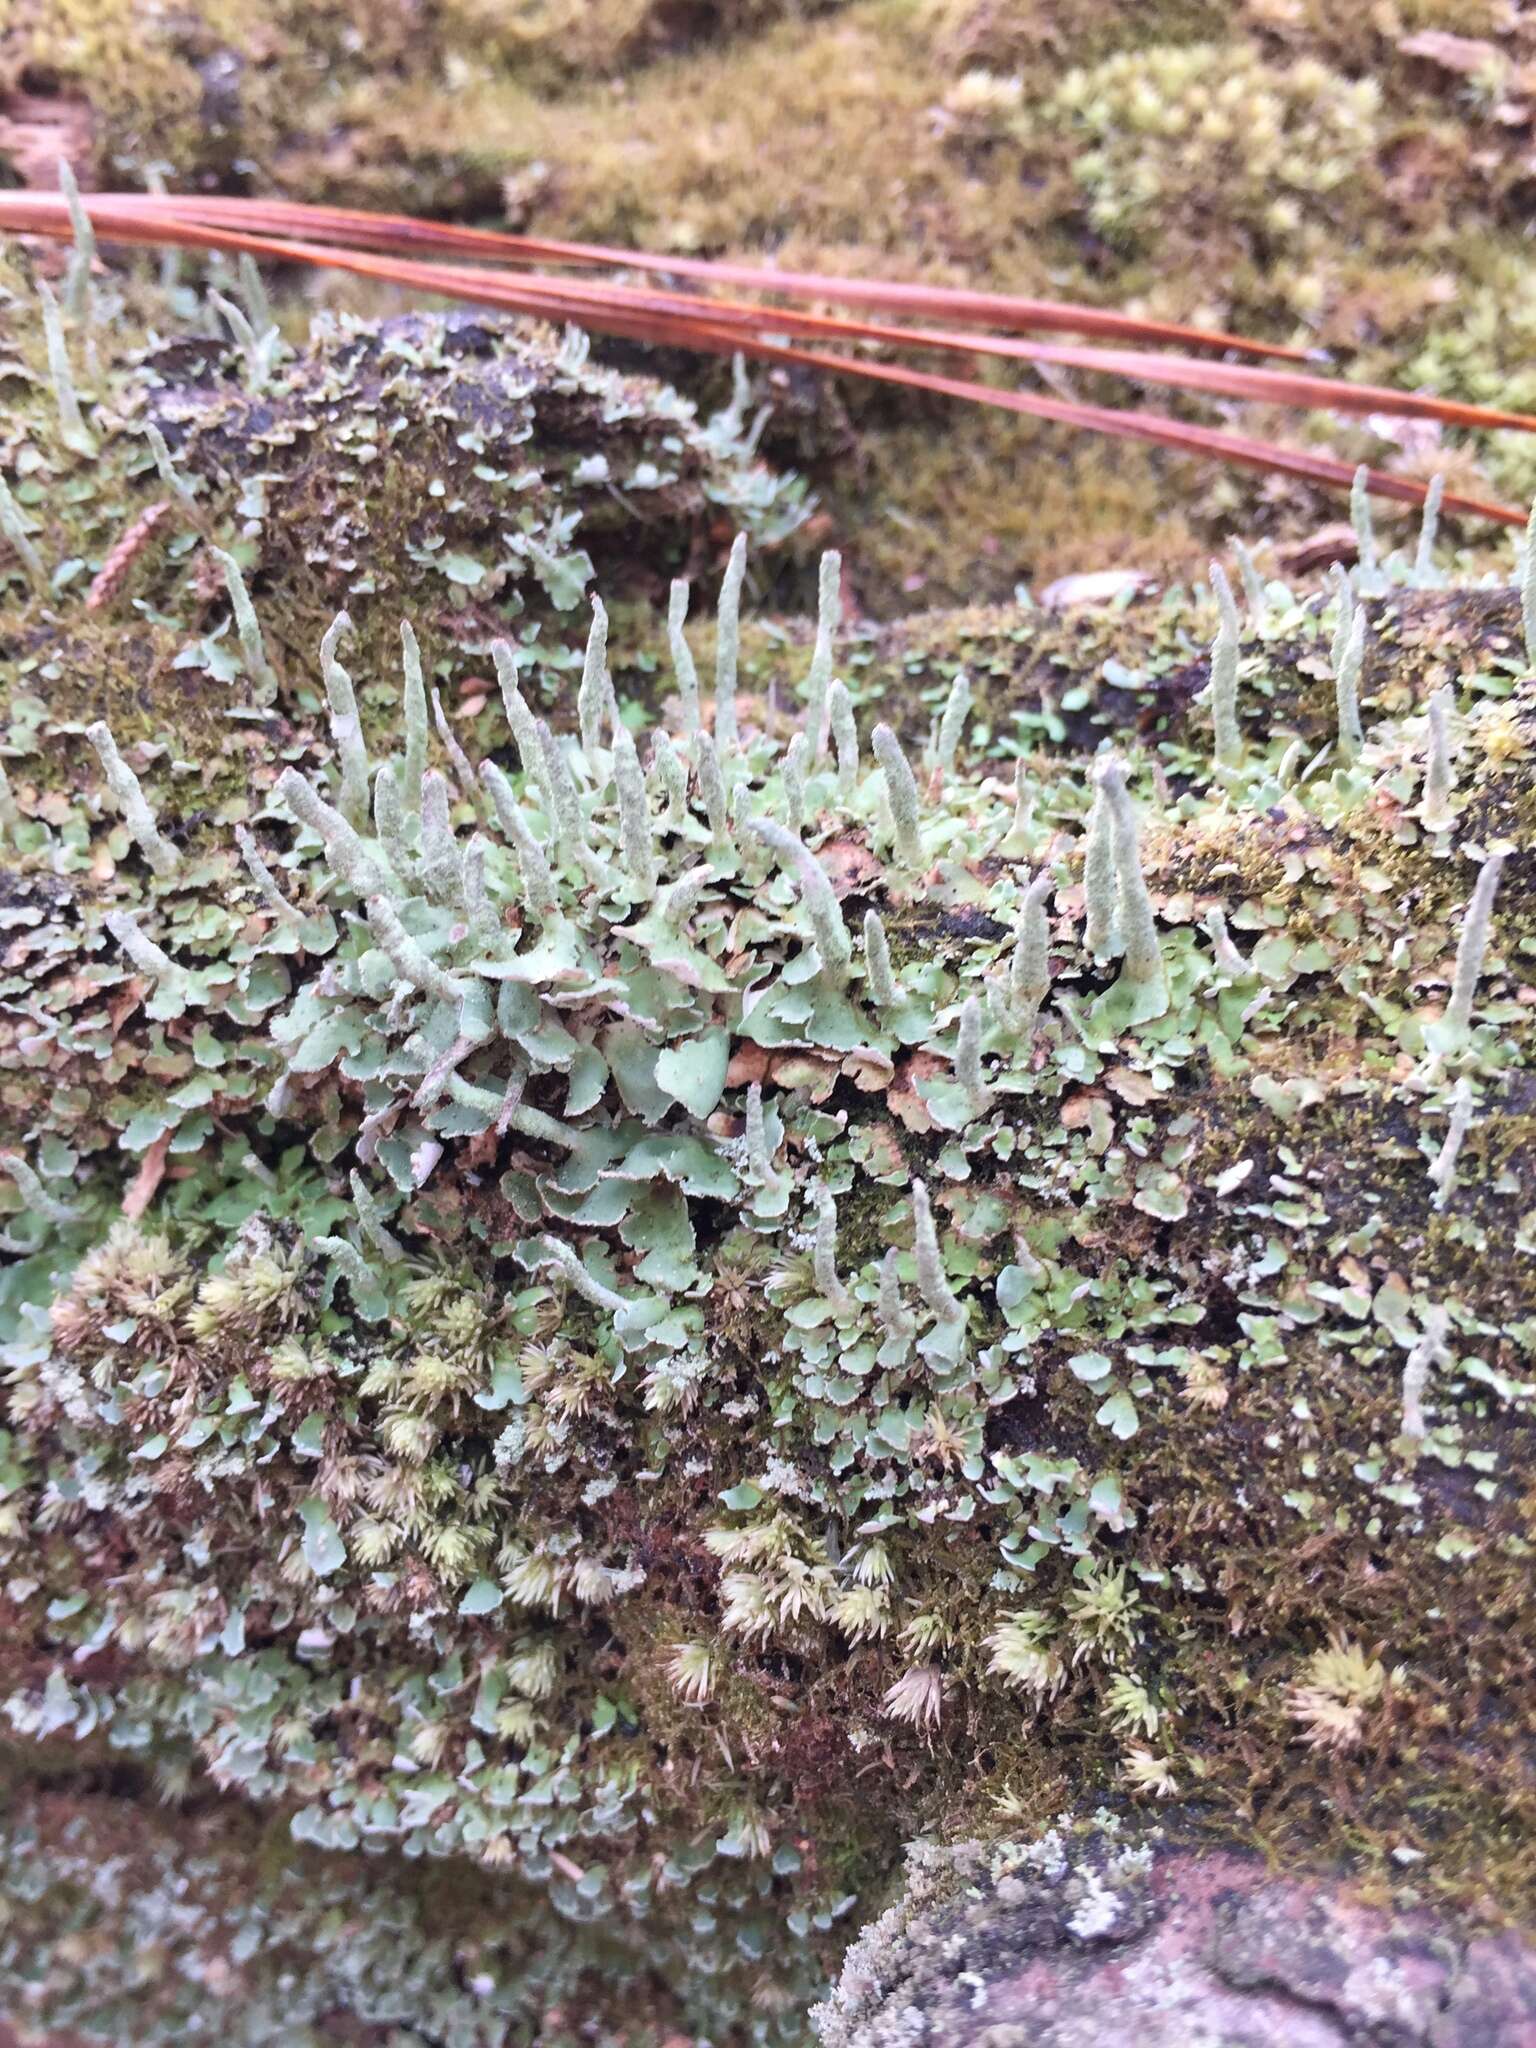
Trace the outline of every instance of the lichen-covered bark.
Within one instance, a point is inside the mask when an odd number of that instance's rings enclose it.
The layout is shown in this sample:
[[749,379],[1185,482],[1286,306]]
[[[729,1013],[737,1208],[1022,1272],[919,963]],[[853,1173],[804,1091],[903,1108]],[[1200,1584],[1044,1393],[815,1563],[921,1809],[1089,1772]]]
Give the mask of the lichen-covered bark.
[[[1037,1835],[1065,1811],[1178,1805],[1189,1845],[1356,1866],[1379,1888],[1528,1921],[1536,1894],[1525,1749],[1536,1667],[1530,1599],[1532,765],[1536,707],[1514,594],[1393,555],[1357,575],[1363,739],[1339,719],[1342,597],[1275,578],[1251,596],[1237,660],[1241,761],[1214,774],[1205,702],[1216,606],[1177,584],[1113,609],[983,609],[892,626],[748,624],[730,705],[716,699],[713,630],[677,645],[644,602],[733,493],[772,531],[784,497],[726,428],[707,436],[660,393],[471,324],[356,328],[243,373],[199,339],[106,365],[67,447],[19,312],[16,422],[2,453],[41,577],[7,551],[0,1072],[6,1244],[0,1690],[19,1754],[10,1883],[81,1901],[92,1938],[47,1900],[25,1925],[31,2019],[117,2040],[126,1951],[148,1943],[165,1975],[139,2039],[178,2039],[191,1987],[242,1970],[252,2039],[280,2000],[285,1942],[326,1987],[336,1917],[400,1915],[386,1986],[305,2011],[311,2041],[385,2014],[429,2041],[559,2040],[558,2025],[789,2043],[856,1923],[886,1900],[915,1836]],[[633,559],[592,477],[654,423],[681,482]],[[261,1815],[271,1917],[242,1920],[237,1856],[198,1867],[206,1905],[181,1915],[172,1879],[220,1814]],[[121,1835],[81,1771],[131,1802],[154,1780],[176,1807],[136,1864],[89,1885],[90,1829]],[[569,631],[588,529],[617,589],[607,684]],[[275,679],[242,646],[216,547],[241,558]],[[1443,688],[1450,793],[1426,811],[1432,691]],[[398,652],[402,610],[416,614],[441,726]],[[158,419],[192,508],[155,472],[141,428]],[[167,494],[174,506],[124,569],[121,536]],[[314,640],[338,601],[353,617],[323,677]],[[286,1907],[298,1880],[335,1906],[319,1929]]]

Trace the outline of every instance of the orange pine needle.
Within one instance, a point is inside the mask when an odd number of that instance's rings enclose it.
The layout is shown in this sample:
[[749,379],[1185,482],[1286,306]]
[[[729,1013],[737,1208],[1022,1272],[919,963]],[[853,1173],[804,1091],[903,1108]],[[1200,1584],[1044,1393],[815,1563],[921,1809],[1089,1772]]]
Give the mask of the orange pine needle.
[[[1215,332],[1054,302],[912,285],[890,285],[540,240],[296,202],[173,195],[93,194],[84,201],[99,237],[117,242],[214,249],[349,273],[509,312],[570,321],[618,336],[712,353],[732,353],[925,390],[1117,438],[1145,441],[1239,465],[1347,489],[1355,469],[1332,458],[1167,417],[997,387],[859,353],[838,356],[793,343],[841,342],[1059,366],[1223,398],[1347,412],[1380,412],[1487,430],[1536,431],[1536,417],[1287,369],[1214,361],[1206,357],[1020,339],[1039,328],[1297,358],[1301,353]],[[474,255],[508,265],[543,260],[686,276],[705,282],[1003,327],[1004,336],[886,325],[796,307],[770,306],[588,276],[566,277],[424,260],[403,250]],[[66,238],[73,230],[59,193],[0,192],[0,230]],[[1513,525],[1524,524],[1523,510],[1448,492],[1444,509]],[[1367,484],[1376,495],[1422,503],[1427,485],[1373,469]]]

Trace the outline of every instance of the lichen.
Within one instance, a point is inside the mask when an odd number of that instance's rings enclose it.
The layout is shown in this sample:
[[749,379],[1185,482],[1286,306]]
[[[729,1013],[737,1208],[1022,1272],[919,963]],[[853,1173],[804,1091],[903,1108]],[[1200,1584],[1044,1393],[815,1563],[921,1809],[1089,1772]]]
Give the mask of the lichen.
[[[1332,601],[1272,574],[1238,637],[1240,772],[1215,774],[1206,706],[1218,607],[1198,588],[1058,618],[1021,605],[872,629],[823,614],[792,634],[744,620],[723,664],[665,598],[699,499],[753,472],[680,427],[697,490],[646,565],[614,529],[590,551],[636,579],[588,664],[588,573],[553,481],[486,591],[456,605],[420,521],[497,518],[471,464],[447,503],[383,493],[366,555],[311,557],[360,470],[350,421],[434,420],[470,362],[513,385],[533,461],[542,417],[667,419],[666,398],[487,327],[419,323],[318,341],[258,403],[233,377],[168,384],[173,343],[91,394],[96,461],[64,448],[50,403],[9,453],[50,588],[6,562],[5,646],[21,654],[3,742],[11,794],[0,984],[6,1266],[0,1692],[27,1770],[121,1758],[326,1854],[340,1914],[384,1871],[468,1872],[467,1930],[497,1898],[548,2002],[649,2028],[790,2043],[856,1912],[876,1907],[914,1836],[1043,1827],[1069,1804],[1199,1795],[1195,1825],[1297,1856],[1349,1853],[1381,1873],[1407,1848],[1419,1885],[1530,1910],[1532,1797],[1517,1766],[1536,1664],[1530,1604],[1530,1291],[1532,695],[1514,590],[1388,552],[1353,607],[1359,744],[1339,754]],[[150,648],[197,647],[197,688],[103,706],[123,772],[87,735],[79,648],[140,642],[135,615],[85,612],[85,571],[158,472],[126,422],[161,417],[213,533],[243,567],[278,701],[256,705],[197,610],[225,573],[194,529],[145,584]],[[112,2040],[69,1928],[48,1941],[29,2018]],[[1421,818],[1431,693],[1451,690],[1459,743],[1451,824]],[[461,2038],[510,2039],[531,2022],[513,1948],[492,2024],[462,1992]],[[1096,787],[1116,927],[1100,949],[1085,928]],[[98,1900],[114,1997],[132,1892]],[[431,724],[403,613],[427,627],[442,720]],[[357,401],[402,346],[423,359],[374,411]],[[437,1950],[418,2025],[450,2036]],[[734,745],[698,681],[713,672],[732,702]],[[1469,1089],[1458,1171],[1435,1171]],[[298,392],[324,423],[297,461]],[[256,1931],[246,1962],[265,1970],[284,1936]],[[45,1891],[79,1871],[37,1851]]]

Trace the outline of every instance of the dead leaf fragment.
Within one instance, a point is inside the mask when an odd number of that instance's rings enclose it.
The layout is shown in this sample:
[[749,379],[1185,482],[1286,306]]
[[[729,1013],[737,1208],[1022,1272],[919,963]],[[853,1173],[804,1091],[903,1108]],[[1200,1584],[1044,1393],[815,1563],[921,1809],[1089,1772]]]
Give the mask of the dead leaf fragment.
[[740,1087],[762,1082],[768,1074],[769,1057],[766,1048],[752,1041],[742,1041],[733,1049],[727,1069],[726,1082],[729,1087]]
[[1276,548],[1276,555],[1283,574],[1301,574],[1337,563],[1351,566],[1358,560],[1358,538],[1351,525],[1333,524],[1322,528],[1301,540]]
[[919,1051],[910,1055],[900,1066],[895,1079],[887,1092],[887,1101],[892,1111],[908,1129],[919,1135],[930,1133],[934,1127],[932,1116],[918,1092],[917,1083],[950,1072],[949,1063],[933,1055]]
[[879,1092],[889,1086],[895,1071],[894,1063],[889,1056],[874,1048],[864,1047],[850,1054],[844,1059],[842,1071],[861,1091],[869,1093]]
[[1430,29],[1415,34],[1398,42],[1401,54],[1422,58],[1443,69],[1465,77],[1476,77],[1503,70],[1508,61],[1503,51],[1492,42],[1447,31]]
[[1061,610],[1077,604],[1104,605],[1124,596],[1135,595],[1153,580],[1138,570],[1106,570],[1069,575],[1047,585],[1041,594],[1041,604],[1050,609]]
[[167,1130],[150,1144],[143,1156],[139,1170],[125,1192],[121,1206],[123,1216],[131,1221],[139,1221],[153,1199],[164,1177],[172,1132]]
[[850,837],[828,842],[817,850],[817,857],[827,874],[835,893],[839,898],[862,890],[883,876],[884,870],[880,862],[862,841]]
[[1150,1075],[1122,1066],[1117,1066],[1108,1070],[1104,1075],[1105,1085],[1124,1101],[1137,1106],[1141,1106],[1154,1099],[1159,1092]]

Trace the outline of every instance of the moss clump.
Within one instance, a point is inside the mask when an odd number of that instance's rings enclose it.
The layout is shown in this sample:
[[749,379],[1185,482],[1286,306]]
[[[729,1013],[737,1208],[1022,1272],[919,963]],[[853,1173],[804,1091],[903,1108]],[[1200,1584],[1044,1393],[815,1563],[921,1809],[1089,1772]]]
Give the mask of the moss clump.
[[254,594],[269,580],[284,591],[280,630],[290,648],[308,648],[339,609],[373,597],[452,631],[461,644],[513,622],[520,641],[572,625],[587,581],[599,575],[617,605],[659,597],[671,569],[685,566],[693,539],[715,521],[746,522],[768,541],[780,538],[803,517],[803,494],[751,463],[738,422],[724,415],[703,428],[690,405],[648,380],[622,376],[588,362],[585,341],[530,328],[509,348],[504,328],[475,316],[405,317],[378,327],[323,323],[302,352],[252,392],[238,351],[220,344],[151,351],[121,404],[132,427],[158,426],[184,479],[237,511]]
[[1089,221],[1099,233],[1134,245],[1147,226],[1175,216],[1191,236],[1209,231],[1215,209],[1224,227],[1293,240],[1305,222],[1328,218],[1331,195],[1347,182],[1355,186],[1377,157],[1381,94],[1374,81],[1342,78],[1314,60],[1275,68],[1255,45],[1207,43],[1120,51],[1095,66],[1070,70],[1041,105],[1024,115],[1023,80],[973,69],[964,75],[949,94],[949,110],[984,136],[1016,138],[1027,151],[1035,133],[1064,133],[1074,144],[1073,174],[1087,198]]
[[177,10],[147,12],[131,0],[29,0],[0,23],[0,87],[88,108],[89,161],[104,175],[141,177],[150,166],[195,166],[207,177],[245,176],[255,163],[273,166],[283,146],[309,123],[322,124],[338,86],[371,70],[420,62],[428,47],[414,8],[397,4],[364,7],[353,0],[326,0],[321,6],[208,0]]

